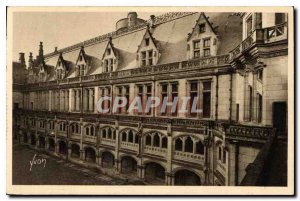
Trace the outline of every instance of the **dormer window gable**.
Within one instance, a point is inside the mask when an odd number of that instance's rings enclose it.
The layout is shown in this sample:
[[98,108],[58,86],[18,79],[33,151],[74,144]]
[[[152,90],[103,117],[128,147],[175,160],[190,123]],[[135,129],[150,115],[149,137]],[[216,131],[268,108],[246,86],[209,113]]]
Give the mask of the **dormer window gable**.
[[212,56],[216,56],[218,46],[218,42],[219,40],[215,30],[217,28],[214,28],[212,23],[210,22],[208,17],[203,13],[201,13],[193,28],[191,33],[188,34],[187,41],[187,59],[195,59],[208,57]]
[[89,68],[89,63],[87,57],[86,53],[85,55],[84,47],[82,46],[77,59],[76,63],[76,67],[75,76],[83,76],[87,75]]
[[60,54],[60,55],[57,62],[55,69],[57,79],[63,79],[65,78],[68,71],[68,66],[67,68],[66,62],[63,58],[62,54]]
[[119,60],[118,53],[117,55],[117,50],[115,49],[111,39],[110,37],[106,47],[102,57],[102,64],[103,72],[112,72],[116,70],[118,66]]
[[137,52],[137,60],[139,67],[149,66],[156,65],[158,61],[160,55],[157,41],[153,38],[152,34],[149,29],[148,27],[143,38],[140,45],[139,46]]

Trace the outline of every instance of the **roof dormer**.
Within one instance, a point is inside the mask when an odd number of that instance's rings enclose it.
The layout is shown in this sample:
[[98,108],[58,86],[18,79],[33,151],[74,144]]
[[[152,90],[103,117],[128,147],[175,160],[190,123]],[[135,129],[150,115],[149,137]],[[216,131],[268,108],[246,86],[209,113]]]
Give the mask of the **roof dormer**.
[[85,54],[84,47],[82,46],[77,59],[76,64],[76,76],[83,76],[87,75],[89,68],[90,68],[88,56]]
[[69,70],[68,67],[67,63],[63,58],[63,56],[61,52],[60,55],[59,55],[55,69],[57,79],[64,79],[66,76]]
[[195,26],[193,28],[192,32],[188,34],[187,45],[187,59],[195,59],[199,58],[212,56],[216,56],[217,52],[218,37],[216,33],[216,28],[218,27],[213,27],[213,24],[210,22],[208,17],[203,13],[201,13],[201,14],[196,22]]
[[149,29],[149,27],[147,27],[147,29],[141,42],[141,43],[138,48],[137,53],[137,58],[138,66],[142,67],[156,65],[158,61],[159,57],[159,50],[157,41],[153,38],[152,34]]
[[118,66],[119,61],[119,57],[118,56],[117,51],[114,47],[112,42],[112,38],[109,38],[109,40],[106,47],[102,57],[101,64],[102,62],[103,72],[112,72],[116,70]]

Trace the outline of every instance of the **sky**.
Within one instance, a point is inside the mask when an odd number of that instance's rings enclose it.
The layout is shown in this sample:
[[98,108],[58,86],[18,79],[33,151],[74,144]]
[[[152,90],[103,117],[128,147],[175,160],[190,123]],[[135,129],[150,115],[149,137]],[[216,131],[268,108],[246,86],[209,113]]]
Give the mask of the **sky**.
[[[24,51],[26,63],[28,60],[29,52],[32,52],[34,57],[38,54],[39,44],[42,40],[44,47],[44,54],[53,52],[55,47],[59,49],[72,45],[109,32],[115,31],[116,22],[120,19],[127,17],[127,12],[59,12],[15,12],[13,15],[13,60],[16,61],[19,59],[19,53]],[[138,17],[146,20],[149,19],[151,14],[158,15],[163,14],[158,12],[144,12],[142,13],[138,13]]]

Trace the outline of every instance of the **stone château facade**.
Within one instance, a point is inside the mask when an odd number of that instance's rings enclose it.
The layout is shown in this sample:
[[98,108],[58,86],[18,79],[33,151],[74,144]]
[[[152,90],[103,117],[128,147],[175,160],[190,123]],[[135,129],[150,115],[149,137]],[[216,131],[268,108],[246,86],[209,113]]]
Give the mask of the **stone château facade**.
[[[285,135],[287,130],[287,79],[288,65],[287,14],[283,13],[169,13],[159,16],[152,16],[147,21],[138,18],[136,12],[129,12],[128,17],[117,21],[116,31],[85,41],[63,49],[56,49],[52,53],[44,54],[42,41],[39,46],[39,54],[34,58],[31,52],[26,65],[24,53],[20,53],[20,62],[13,62],[13,94],[14,114],[13,131],[14,139],[38,149],[42,149],[52,154],[77,163],[98,168],[111,174],[130,174],[142,179],[150,184],[173,185],[242,185],[249,182],[249,174],[254,182],[253,185],[258,184],[259,176],[251,174],[258,168],[263,156],[270,148],[276,134]],[[153,109],[147,113],[134,111],[128,113],[122,109],[113,114],[99,114],[96,105],[99,97],[106,95],[113,97],[122,96],[130,100],[139,95],[144,101],[148,96],[168,97],[170,101],[175,97],[192,96],[200,97],[197,107],[203,111],[199,113],[170,113],[169,109],[162,114],[159,109]],[[104,102],[103,106],[111,111],[111,102]]]

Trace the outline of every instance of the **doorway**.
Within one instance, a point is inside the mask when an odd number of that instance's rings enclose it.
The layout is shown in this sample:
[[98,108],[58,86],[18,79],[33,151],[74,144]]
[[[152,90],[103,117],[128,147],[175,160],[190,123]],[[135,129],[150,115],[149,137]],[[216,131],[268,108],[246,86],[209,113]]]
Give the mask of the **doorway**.
[[273,105],[273,125],[278,131],[282,132],[286,132],[287,130],[287,106],[286,102],[274,102]]

